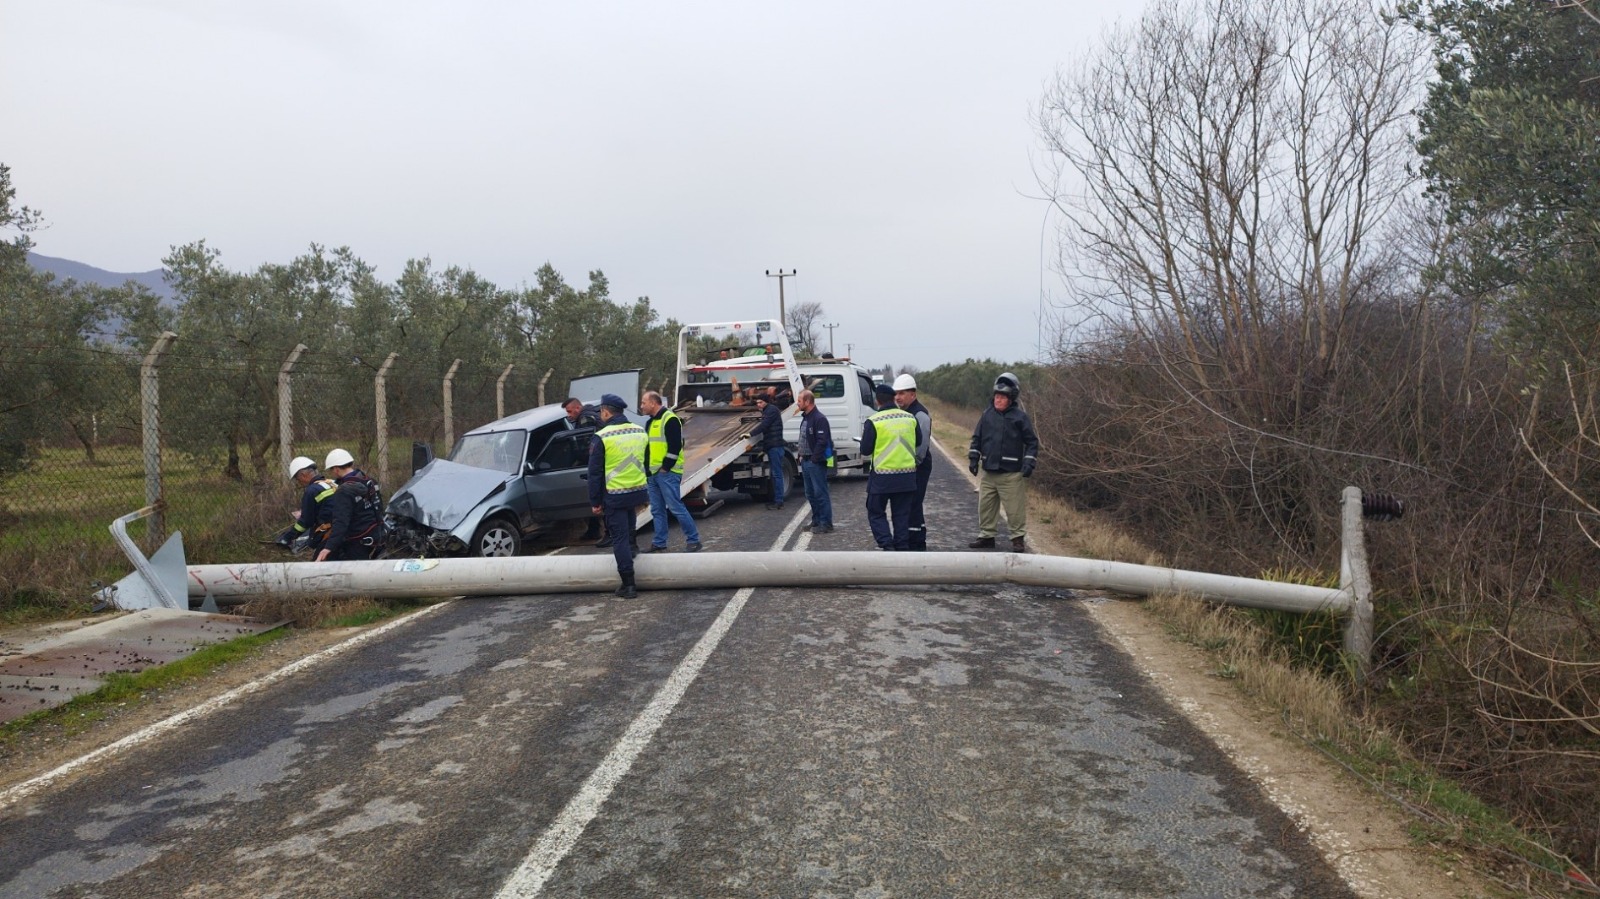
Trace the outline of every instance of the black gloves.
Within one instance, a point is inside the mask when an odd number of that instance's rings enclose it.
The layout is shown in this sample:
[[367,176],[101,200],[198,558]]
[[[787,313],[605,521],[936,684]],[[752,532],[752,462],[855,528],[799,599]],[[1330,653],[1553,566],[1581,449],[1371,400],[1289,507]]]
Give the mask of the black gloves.
[[1029,478],[1033,472],[1035,467],[1035,461],[1031,459],[1023,461],[1021,472],[1023,478]]
[[973,475],[977,475],[979,470],[979,462],[978,458],[974,456],[969,458],[969,472]]

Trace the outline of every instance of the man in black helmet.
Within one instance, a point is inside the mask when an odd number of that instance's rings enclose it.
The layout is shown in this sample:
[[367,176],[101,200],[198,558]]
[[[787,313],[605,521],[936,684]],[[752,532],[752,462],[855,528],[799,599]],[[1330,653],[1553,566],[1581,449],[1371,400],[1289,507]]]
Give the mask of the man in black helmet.
[[994,383],[992,406],[981,417],[972,436],[969,451],[969,471],[976,476],[982,468],[979,490],[979,537],[968,545],[975,549],[995,548],[999,511],[1004,506],[1013,552],[1026,552],[1026,478],[1030,477],[1036,466],[1039,443],[1030,418],[1020,407],[1020,384],[1014,374],[1005,372]]

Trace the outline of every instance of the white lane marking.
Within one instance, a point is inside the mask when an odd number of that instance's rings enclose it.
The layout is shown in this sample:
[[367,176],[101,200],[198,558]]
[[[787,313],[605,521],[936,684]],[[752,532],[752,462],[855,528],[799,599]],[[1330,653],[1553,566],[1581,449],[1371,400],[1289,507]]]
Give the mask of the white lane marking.
[[0,810],[83,767],[110,757],[154,739],[169,731],[192,722],[245,696],[283,680],[299,672],[378,638],[393,629],[417,621],[452,604],[454,600],[446,600],[357,635],[298,660],[261,678],[217,696],[199,705],[169,717],[47,772],[0,792]]
[[[530,899],[537,896],[618,784],[676,706],[742,610],[755,588],[741,587],[648,704],[536,843],[533,849],[496,894],[496,899]],[[808,510],[802,508],[767,551],[777,551],[787,544]]]

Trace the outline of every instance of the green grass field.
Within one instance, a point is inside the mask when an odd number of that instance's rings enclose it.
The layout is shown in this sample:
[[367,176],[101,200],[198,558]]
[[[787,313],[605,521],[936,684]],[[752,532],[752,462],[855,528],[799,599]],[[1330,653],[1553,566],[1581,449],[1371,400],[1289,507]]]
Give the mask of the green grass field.
[[[0,482],[0,622],[71,616],[87,608],[94,582],[111,583],[133,570],[108,530],[113,520],[147,505],[142,451],[136,446],[99,447],[96,462],[88,462],[80,448],[46,450],[27,471]],[[298,497],[288,480],[272,481],[264,488],[227,479],[217,467],[206,466],[180,454],[166,453],[164,459],[165,533],[181,530],[189,562],[246,561],[276,558],[276,548],[259,544],[285,526]],[[154,551],[146,521],[135,521],[127,530],[147,554]]]

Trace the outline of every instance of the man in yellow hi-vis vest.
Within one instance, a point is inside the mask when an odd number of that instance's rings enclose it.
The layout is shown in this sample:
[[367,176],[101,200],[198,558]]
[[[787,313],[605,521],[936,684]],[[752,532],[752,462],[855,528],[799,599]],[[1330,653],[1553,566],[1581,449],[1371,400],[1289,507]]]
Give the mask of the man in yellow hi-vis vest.
[[863,425],[861,452],[871,466],[866,504],[868,521],[875,541],[882,550],[906,551],[910,549],[909,516],[916,489],[916,446],[926,439],[915,416],[891,406],[874,414]]
[[669,515],[677,519],[685,536],[687,552],[698,552],[702,547],[697,526],[681,499],[681,478],[684,471],[682,421],[666,406],[660,393],[646,390],[641,397],[640,410],[650,417],[647,427],[649,442],[647,464],[647,485],[653,524],[653,540],[643,552],[650,553],[664,551],[667,547]]
[[609,533],[616,537],[612,548],[622,583],[615,595],[629,599],[636,597],[633,560],[636,552],[633,535],[635,508],[648,502],[646,469],[649,439],[645,429],[628,421],[624,415],[627,403],[613,393],[601,396],[600,417],[603,426],[592,438],[588,468],[588,482],[592,513],[604,516]]

